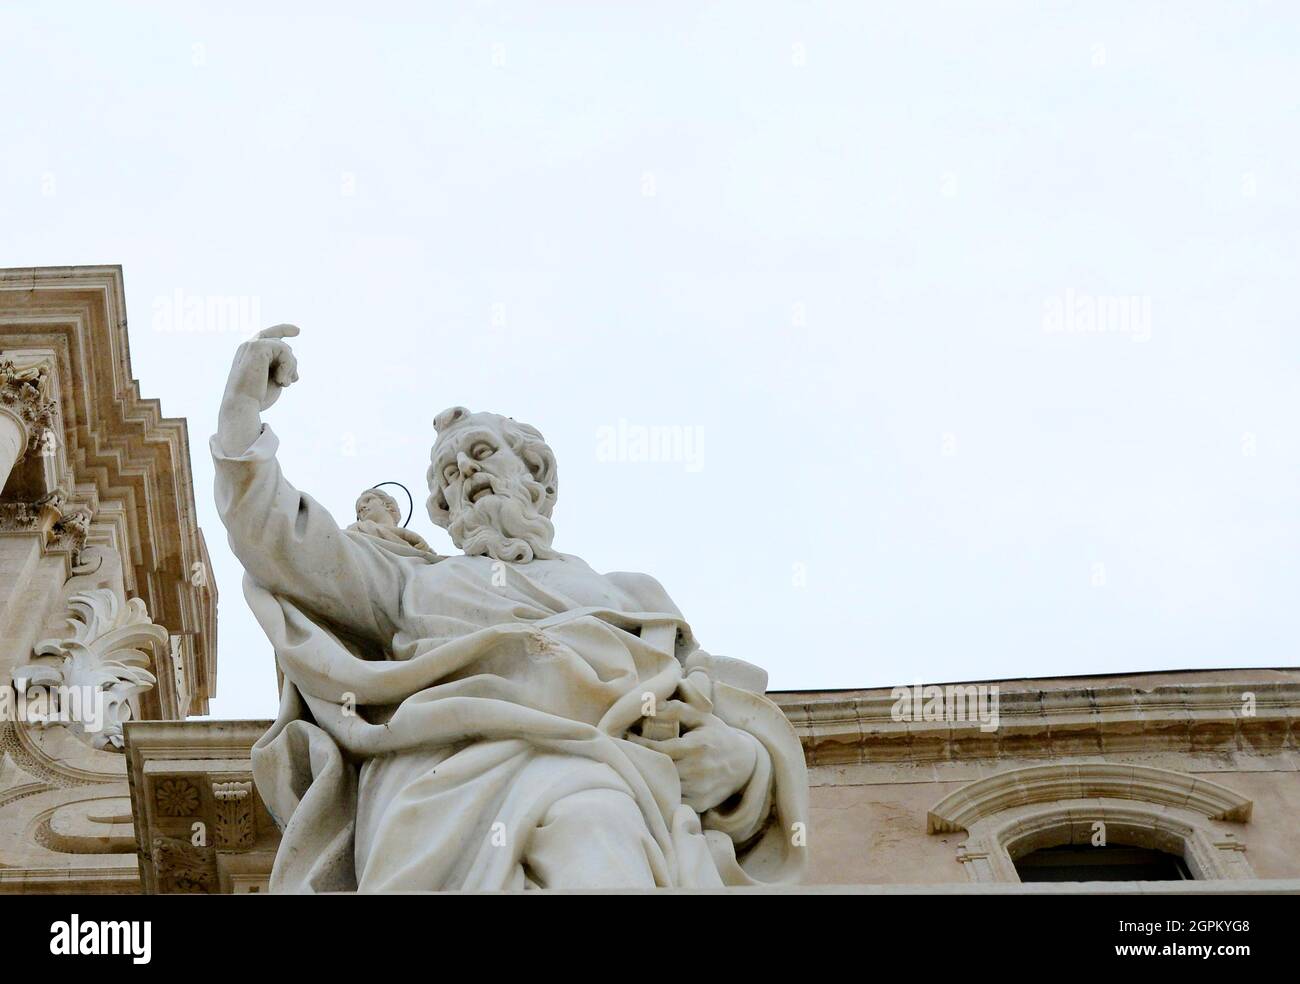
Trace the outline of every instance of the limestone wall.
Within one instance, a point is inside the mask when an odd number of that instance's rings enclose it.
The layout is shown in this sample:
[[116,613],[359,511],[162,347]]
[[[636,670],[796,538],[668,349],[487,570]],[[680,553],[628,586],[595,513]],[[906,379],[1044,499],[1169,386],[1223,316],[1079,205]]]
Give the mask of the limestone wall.
[[[930,812],[941,802],[981,781],[1020,770],[1101,772],[1092,788],[1080,789],[1067,776],[1048,802],[1034,802],[1011,783],[993,799],[1004,817],[1019,808],[1031,821],[1070,794],[1089,793],[1072,803],[1078,832],[1111,813],[1135,812],[1123,822],[1149,828],[1152,843],[1161,838],[1162,822],[1198,800],[1197,785],[1224,787],[1248,803],[1248,819],[1218,820],[1190,808],[1179,821],[1203,833],[1206,844],[1239,844],[1242,849],[1208,848],[1208,865],[1222,877],[1244,858],[1252,878],[1300,879],[1300,761],[1295,730],[1300,711],[1300,673],[1293,670],[1236,670],[1003,682],[999,687],[1001,718],[997,732],[982,733],[978,722],[894,721],[891,690],[774,694],[801,733],[810,764],[812,881],[818,883],[941,884],[973,879],[973,865],[959,860],[963,850],[984,850],[964,830],[931,832]],[[1131,780],[1117,780],[1099,767],[1134,767]],[[1234,817],[1246,808],[1224,806]]]

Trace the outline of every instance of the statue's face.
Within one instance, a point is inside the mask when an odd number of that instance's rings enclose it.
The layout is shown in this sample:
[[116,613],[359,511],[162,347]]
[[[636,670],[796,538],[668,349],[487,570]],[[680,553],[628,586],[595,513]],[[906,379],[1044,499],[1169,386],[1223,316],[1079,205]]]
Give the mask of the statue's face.
[[437,479],[453,521],[459,514],[493,496],[509,496],[518,492],[531,477],[524,462],[505,441],[500,429],[485,423],[477,423],[450,437],[439,451],[435,466]]
[[360,496],[356,504],[356,517],[358,521],[367,520],[383,525],[391,525],[400,522],[400,514],[396,514],[395,503],[372,491],[367,491]]
[[537,479],[522,456],[513,448],[495,415],[475,415],[437,443],[430,469],[431,486],[437,486],[433,499],[445,502],[446,527],[454,543],[469,555],[486,555],[498,560],[521,562],[556,555],[550,546],[555,528],[541,510],[542,503],[554,490]]

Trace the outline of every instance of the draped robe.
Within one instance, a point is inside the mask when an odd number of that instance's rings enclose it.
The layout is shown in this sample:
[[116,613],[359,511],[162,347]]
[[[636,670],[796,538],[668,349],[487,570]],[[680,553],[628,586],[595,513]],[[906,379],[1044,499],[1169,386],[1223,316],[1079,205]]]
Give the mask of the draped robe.
[[[261,796],[283,832],[270,886],[274,892],[544,888],[528,865],[530,846],[544,815],[561,798],[590,789],[615,789],[631,796],[656,886],[703,887],[794,881],[806,863],[807,781],[801,745],[785,717],[763,694],[767,676],[755,666],[699,650],[689,627],[657,581],[643,574],[597,574],[575,556],[513,564],[467,555],[441,558],[339,526],[322,506],[286,482],[276,458],[277,438],[266,425],[244,454],[228,457],[213,438],[217,504],[234,552],[245,568],[244,596],[275,650],[282,681],[279,717],[253,750],[254,776]],[[651,703],[687,698],[746,735],[756,750],[753,773],[736,796],[700,815],[684,803],[673,759],[625,738]]]

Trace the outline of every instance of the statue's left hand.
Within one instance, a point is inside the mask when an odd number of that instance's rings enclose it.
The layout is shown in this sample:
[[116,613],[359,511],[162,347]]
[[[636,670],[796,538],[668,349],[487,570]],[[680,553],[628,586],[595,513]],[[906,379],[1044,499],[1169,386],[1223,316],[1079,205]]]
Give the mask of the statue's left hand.
[[282,324],[260,331],[256,337],[241,344],[237,350],[230,371],[218,416],[217,438],[224,453],[231,456],[241,456],[261,433],[260,413],[276,402],[282,390],[298,380],[296,357],[285,339],[299,334],[297,326]]
[[265,411],[277,401],[283,390],[298,380],[297,360],[290,346],[284,339],[298,336],[299,327],[288,324],[281,324],[260,331],[254,338],[241,344],[237,350],[227,384],[227,393],[245,395],[256,401],[260,410]]
[[667,755],[675,761],[681,784],[683,801],[700,813],[717,806],[742,789],[753,773],[758,757],[753,740],[742,732],[728,725],[715,715],[678,700],[670,700],[657,710],[656,719],[678,720],[686,731],[681,737],[654,741],[634,734],[628,734],[629,740]]

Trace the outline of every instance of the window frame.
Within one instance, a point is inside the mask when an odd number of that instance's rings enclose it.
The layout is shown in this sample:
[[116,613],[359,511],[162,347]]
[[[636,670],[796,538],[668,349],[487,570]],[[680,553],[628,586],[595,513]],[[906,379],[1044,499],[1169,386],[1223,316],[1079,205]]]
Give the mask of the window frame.
[[1248,822],[1252,803],[1226,787],[1200,777],[1167,769],[1093,762],[1040,766],[1008,770],[969,784],[941,800],[928,814],[929,833],[964,831],[969,835],[956,854],[971,881],[1021,883],[1013,859],[1036,849],[1068,843],[1090,844],[1101,822],[1108,842],[1153,848],[1182,856],[1194,880],[1255,879],[1236,829]]

